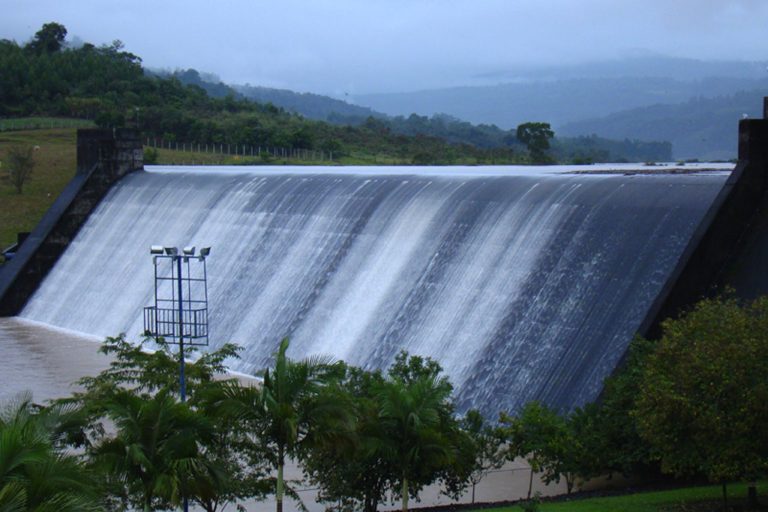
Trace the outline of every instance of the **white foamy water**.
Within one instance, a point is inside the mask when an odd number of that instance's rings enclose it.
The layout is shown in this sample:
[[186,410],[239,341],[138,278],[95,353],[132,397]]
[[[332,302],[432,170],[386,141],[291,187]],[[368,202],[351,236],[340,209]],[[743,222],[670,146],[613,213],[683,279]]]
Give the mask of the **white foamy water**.
[[493,417],[500,409],[514,409],[530,399],[541,399],[556,407],[569,408],[595,398],[605,377],[612,371],[729,171],[695,174],[571,174],[576,170],[630,172],[631,166],[610,166],[530,168],[155,168],[126,177],[103,201],[22,313],[25,318],[98,336],[126,333],[136,339],[142,330],[142,308],[152,302],[153,271],[149,245],[213,246],[208,265],[212,343],[237,342],[245,347],[242,361],[232,363],[235,370],[249,372],[266,367],[281,338],[290,335],[292,357],[325,353],[368,368],[387,367],[400,350],[431,356],[443,364],[456,386],[461,408],[479,407]]

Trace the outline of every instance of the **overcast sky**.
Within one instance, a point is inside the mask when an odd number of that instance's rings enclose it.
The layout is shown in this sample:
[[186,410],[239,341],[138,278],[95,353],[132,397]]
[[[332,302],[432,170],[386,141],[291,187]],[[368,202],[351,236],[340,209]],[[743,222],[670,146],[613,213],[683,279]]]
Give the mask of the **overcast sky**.
[[217,74],[227,83],[245,83],[338,95],[398,91],[478,83],[478,76],[501,72],[517,65],[534,63],[557,64],[619,57],[645,52],[706,59],[768,60],[768,0],[216,0],[0,0],[0,37],[25,42],[46,22],[56,21],[66,25],[70,36],[100,45],[120,38],[128,50],[142,57],[146,66],[161,68],[192,68]]

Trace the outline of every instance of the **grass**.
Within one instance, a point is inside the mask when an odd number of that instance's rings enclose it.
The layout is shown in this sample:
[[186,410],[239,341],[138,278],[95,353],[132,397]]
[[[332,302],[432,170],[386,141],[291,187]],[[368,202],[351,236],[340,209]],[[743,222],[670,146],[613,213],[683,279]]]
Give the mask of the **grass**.
[[13,146],[40,146],[35,152],[35,167],[29,181],[24,185],[22,194],[18,194],[8,179],[5,164],[0,165],[0,250],[15,242],[17,232],[31,231],[76,172],[76,128],[67,129],[45,129],[22,131],[8,131],[0,132],[0,163],[4,160],[9,148]]
[[6,118],[0,119],[0,131],[17,130],[57,129],[64,128],[91,128],[96,126],[92,121],[80,119],[45,117],[22,117],[20,118]]
[[[576,499],[567,501],[542,502],[538,508],[538,512],[681,512],[694,511],[698,512],[722,510],[722,486],[701,486],[659,491],[640,492],[632,494],[596,498]],[[747,490],[746,484],[728,484],[729,505],[738,504],[743,506]],[[519,512],[526,510],[520,505],[506,507],[484,509],[476,512]],[[758,492],[764,491],[768,482],[758,482]],[[767,499],[763,495],[762,502]]]

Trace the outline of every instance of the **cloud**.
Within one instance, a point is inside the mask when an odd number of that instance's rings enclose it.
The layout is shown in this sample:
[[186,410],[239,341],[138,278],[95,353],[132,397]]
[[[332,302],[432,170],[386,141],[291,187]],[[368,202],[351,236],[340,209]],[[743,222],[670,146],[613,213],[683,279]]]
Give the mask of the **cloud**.
[[121,39],[129,50],[141,56],[147,65],[166,68],[189,67],[216,73],[225,80],[321,92],[356,92],[402,90],[466,83],[485,72],[521,64],[551,64],[617,57],[632,49],[690,57],[758,59],[768,57],[768,40],[763,33],[768,23],[768,2],[759,0],[514,0],[224,0],[214,3],[201,0],[112,0],[106,4],[103,0],[0,0],[4,5],[0,36],[26,41],[45,21],[64,22],[71,34],[98,44]]

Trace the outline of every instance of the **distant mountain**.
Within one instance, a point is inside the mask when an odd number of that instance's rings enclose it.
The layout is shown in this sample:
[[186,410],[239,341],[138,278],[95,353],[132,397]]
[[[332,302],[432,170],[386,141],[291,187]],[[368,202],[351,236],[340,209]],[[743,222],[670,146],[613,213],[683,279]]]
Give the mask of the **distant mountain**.
[[661,104],[621,111],[605,116],[566,124],[558,130],[558,134],[564,136],[595,135],[617,139],[667,140],[672,142],[673,155],[676,159],[695,158],[703,160],[722,160],[736,158],[738,141],[736,128],[739,120],[745,115],[757,118],[762,116],[761,106],[768,87],[714,98],[697,98],[678,104]]
[[[505,106],[521,116],[510,123],[499,119],[497,123],[477,122],[473,124],[458,117],[440,112],[428,116],[415,114],[390,116],[366,107],[362,107],[322,95],[256,86],[224,84],[214,75],[187,69],[164,74],[174,77],[184,84],[198,86],[214,97],[244,98],[264,104],[271,104],[288,112],[298,114],[306,118],[329,122],[339,125],[367,126],[371,129],[389,131],[400,135],[437,137],[454,144],[469,144],[481,148],[511,148],[519,146],[513,129],[520,123],[532,119],[551,122],[558,131],[558,140],[552,148],[560,161],[660,160],[672,158],[671,146],[662,144],[663,136],[640,137],[633,135],[620,137],[602,130],[560,132],[557,124],[569,107],[578,120],[626,108],[626,104],[656,102],[672,97],[681,101],[687,98],[693,86],[688,82],[666,78],[612,78],[559,80],[481,88],[460,88],[446,91],[459,93],[483,89],[480,99],[485,100],[492,115],[498,115]],[[753,84],[755,80],[747,78],[704,79],[694,83],[702,90],[730,90],[744,83]],[[412,108],[417,111],[436,98],[430,91],[427,98],[417,99]],[[456,97],[448,102],[458,109],[471,107],[471,103]],[[649,67],[636,65],[633,69],[639,72]],[[603,103],[596,107],[594,97],[599,97]],[[515,95],[509,93],[509,88],[516,89]],[[600,137],[590,137],[598,132]],[[438,108],[449,108],[442,104]]]
[[648,77],[663,77],[685,81],[696,81],[711,77],[733,77],[745,79],[760,79],[766,76],[766,62],[730,61],[706,61],[657,55],[638,54],[619,59],[555,66],[526,66],[488,72],[475,76],[481,80],[493,80],[497,82],[548,81],[587,78]]
[[360,125],[369,117],[382,118],[386,116],[369,108],[355,105],[330,97],[312,93],[300,93],[289,90],[247,85],[230,85],[222,83],[215,75],[200,72],[194,69],[186,69],[171,73],[156,72],[161,76],[173,76],[185,85],[194,85],[200,87],[213,97],[222,98],[231,95],[237,98],[243,98],[264,104],[271,104],[288,112],[299,114],[309,119],[324,121],[340,125]]
[[731,94],[741,90],[755,89],[768,83],[768,79],[738,78],[727,77],[685,81],[662,77],[620,77],[616,78],[579,78],[564,80],[504,84],[495,86],[454,88],[405,93],[357,96],[357,102],[390,115],[405,115],[413,113],[430,116],[436,113],[445,113],[478,124],[492,124],[509,129],[528,121],[545,121],[551,123],[556,130],[563,125],[581,120],[604,116],[620,111],[657,104],[680,103],[695,97],[708,97]]
[[359,124],[369,117],[380,118],[384,115],[366,107],[357,106],[344,101],[313,93],[299,93],[288,90],[246,85],[235,85],[235,89],[246,98],[261,103],[271,103],[288,111],[300,114],[308,118],[331,122],[337,124]]
[[496,81],[494,85],[470,86],[397,93],[357,95],[353,102],[393,116],[415,113],[428,116],[443,113],[477,124],[493,124],[508,129],[528,121],[547,121],[556,129],[570,123],[609,115],[615,112],[658,104],[682,103],[697,97],[715,97],[768,86],[768,70],[765,62],[707,61],[643,55],[629,58],[564,66],[533,66],[496,70],[472,77],[485,83]]

